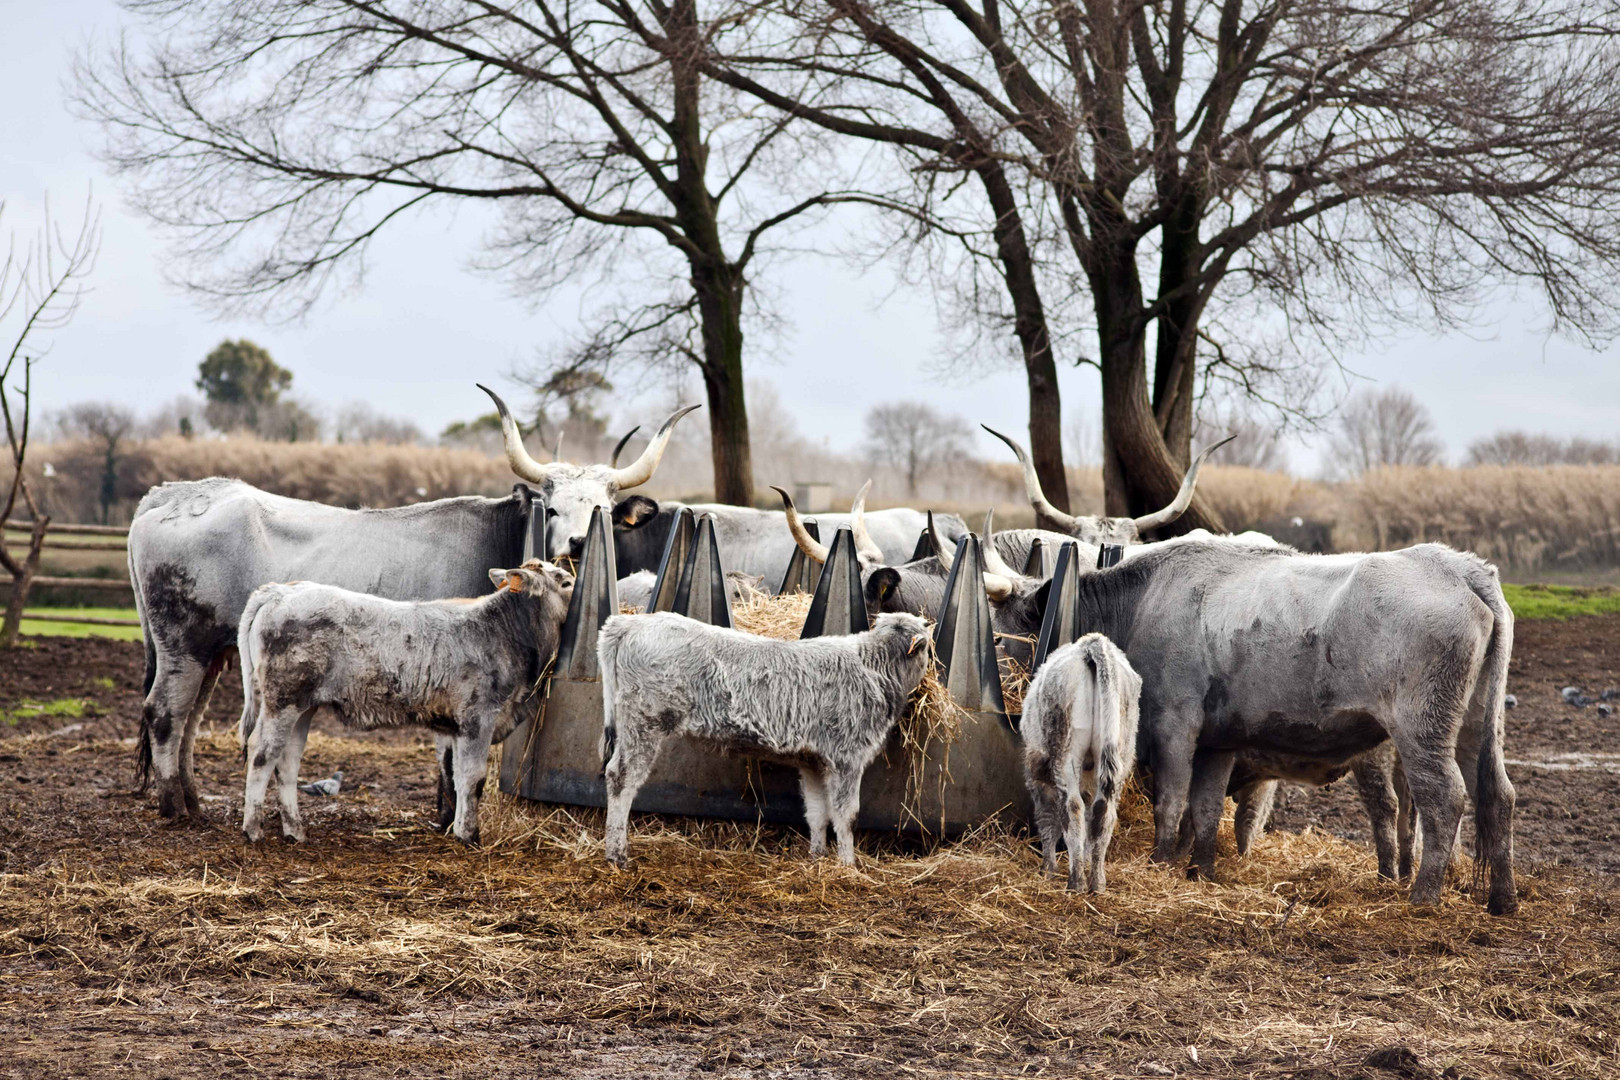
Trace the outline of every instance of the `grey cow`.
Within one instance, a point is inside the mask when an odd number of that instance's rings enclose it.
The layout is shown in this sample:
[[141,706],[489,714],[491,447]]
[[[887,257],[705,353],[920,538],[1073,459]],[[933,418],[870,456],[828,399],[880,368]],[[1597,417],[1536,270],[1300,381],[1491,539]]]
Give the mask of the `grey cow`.
[[[129,571],[146,647],[145,699],[137,748],[138,781],[157,781],[160,815],[174,817],[199,811],[191,758],[195,735],[213,687],[237,640],[238,624],[250,594],[263,583],[308,580],[405,601],[474,596],[487,590],[487,567],[516,565],[522,557],[526,499],[465,496],[397,508],[353,510],[279,496],[230,478],[159,484],[141,500],[129,530]],[[555,507],[613,506],[615,528],[631,530],[645,521],[631,499],[615,503],[620,491],[651,479],[682,411],[668,418],[643,453],[625,469],[601,465],[545,467],[543,488]],[[583,516],[552,520],[553,549],[570,550],[576,529],[582,543],[584,527]]]
[[303,840],[296,779],[310,723],[317,713],[334,716],[350,727],[426,726],[454,738],[455,837],[469,844],[478,842],[478,808],[490,745],[513,730],[518,704],[537,683],[555,651],[569,596],[548,567],[488,570],[497,592],[472,601],[400,602],[313,583],[270,584],[256,590],[244,610],[237,640],[243,668],[244,702],[240,736],[248,763],[242,829],[249,842],[263,838],[262,805],[272,775],[278,775],[283,837]]
[[757,754],[799,767],[813,858],[825,853],[829,819],[836,835],[840,862],[855,864],[853,830],[863,773],[879,753],[930,663],[925,620],[910,614],[885,614],[864,634],[791,641],[770,639],[698,623],[672,613],[610,617],[599,638],[604,714],[602,745],[607,797],[605,850],[609,862],[622,866],[627,861],[628,819],[636,792],[649,776],[665,738],[681,734],[721,749]]
[[1056,838],[1062,834],[1069,854],[1068,888],[1078,890],[1084,882],[1091,893],[1106,891],[1105,860],[1117,820],[1119,797],[1134,765],[1142,681],[1122,652],[1104,635],[1092,633],[1054,651],[1028,685],[1019,732],[1025,744],[1025,769],[1042,843],[1043,870],[1056,872]]
[[1477,866],[1489,875],[1489,909],[1496,914],[1516,910],[1511,834],[1514,791],[1504,768],[1503,697],[1514,627],[1494,568],[1478,558],[1435,543],[1379,554],[1313,555],[1223,539],[1185,538],[1132,552],[1118,567],[1082,578],[1079,598],[1082,623],[1122,646],[1144,681],[1138,759],[1154,772],[1157,861],[1176,858],[1183,816],[1191,818],[1194,871],[1213,873],[1215,835],[1233,770],[1240,761],[1249,779],[1282,778],[1321,783],[1388,739],[1394,743],[1422,828],[1422,861],[1410,894],[1414,903],[1437,903],[1466,796],[1474,798]]

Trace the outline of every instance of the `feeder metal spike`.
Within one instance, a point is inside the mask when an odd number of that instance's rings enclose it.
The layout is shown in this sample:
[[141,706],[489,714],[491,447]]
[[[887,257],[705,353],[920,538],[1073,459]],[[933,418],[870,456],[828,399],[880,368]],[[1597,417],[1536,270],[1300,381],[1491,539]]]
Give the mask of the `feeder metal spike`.
[[696,529],[694,513],[690,508],[682,507],[671,524],[648,606],[649,613],[673,610],[681,578],[691,552]]
[[870,628],[865,606],[861,580],[852,531],[847,527],[840,527],[830,545],[827,563],[822,569],[805,623],[800,635],[801,639],[823,636],[861,633]]
[[599,677],[597,641],[602,624],[610,617],[619,613],[615,554],[612,528],[608,509],[597,507],[592,512],[582,557],[577,564],[574,590],[562,631],[554,671],[574,680],[593,681]]
[[696,532],[674,599],[672,611],[698,621],[729,628],[733,626],[725,575],[715,534],[715,515],[705,513],[698,521]]
[[984,563],[979,538],[968,532],[959,541],[946,586],[945,598],[935,632],[936,651],[943,671],[942,681],[955,702],[969,712],[994,713],[1005,717],[1006,709],[1002,691],[988,597],[983,583]]
[[1047,598],[1032,663],[1031,674],[1039,670],[1051,652],[1078,639],[1080,635],[1078,598],[1079,568],[1079,545],[1071,540],[1060,545],[1051,582],[1047,589]]

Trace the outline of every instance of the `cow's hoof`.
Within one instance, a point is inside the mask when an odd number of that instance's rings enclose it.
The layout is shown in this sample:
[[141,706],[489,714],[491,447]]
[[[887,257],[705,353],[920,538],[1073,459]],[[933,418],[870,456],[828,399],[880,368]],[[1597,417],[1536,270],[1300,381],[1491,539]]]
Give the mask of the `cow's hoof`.
[[1200,880],[1212,882],[1215,880],[1215,875],[1212,867],[1205,867],[1195,864],[1187,868],[1186,876],[1189,881],[1198,881]]
[[251,831],[244,829],[243,834],[244,841],[249,845],[255,845],[259,843],[263,840],[263,835],[262,831]]
[[1487,905],[1487,912],[1494,916],[1507,916],[1516,914],[1518,910],[1518,901],[1516,895],[1494,896],[1489,898]]
[[456,838],[463,846],[470,848],[476,848],[480,846],[480,832],[476,830],[465,836],[457,835]]
[[617,854],[609,853],[606,858],[607,862],[613,867],[617,869],[622,869],[626,867],[628,861],[626,856],[622,854]]

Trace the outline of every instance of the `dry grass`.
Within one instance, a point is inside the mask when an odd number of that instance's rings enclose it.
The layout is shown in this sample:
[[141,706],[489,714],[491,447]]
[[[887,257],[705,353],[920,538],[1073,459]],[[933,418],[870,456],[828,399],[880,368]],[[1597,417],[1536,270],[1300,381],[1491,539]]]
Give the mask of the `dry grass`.
[[[1394,887],[1376,879],[1369,853],[1325,834],[1272,835],[1239,862],[1223,826],[1221,884],[1195,883],[1145,860],[1151,832],[1142,803],[1128,799],[1104,897],[1073,896],[1036,872],[1036,856],[1022,836],[988,831],[918,856],[893,837],[863,837],[859,868],[808,862],[797,830],[710,821],[638,818],[632,866],[616,872],[603,861],[600,812],[543,807],[498,795],[485,801],[482,850],[467,851],[424,828],[424,809],[364,791],[313,819],[309,846],[243,848],[230,829],[154,828],[149,811],[83,795],[65,808],[26,786],[7,795],[0,883],[0,999],[65,1031],[105,1030],[127,1012],[131,1040],[173,1015],[235,1018],[236,1029],[208,1037],[271,1073],[290,1064],[265,1048],[294,1044],[317,1061],[325,1039],[377,1022],[370,1053],[408,1075],[448,1071],[445,1039],[475,1075],[561,1075],[640,1045],[680,1049],[673,1076],[701,1069],[830,1070],[832,1075],[1168,1075],[1288,1077],[1384,1076],[1363,1066],[1375,1048],[1410,1047],[1421,1076],[1610,1077],[1620,1030],[1620,968],[1613,893],[1593,879],[1551,869],[1528,874],[1520,916],[1494,920],[1454,888],[1432,912],[1411,912]],[[314,735],[308,756],[321,767],[342,755],[360,776],[425,770],[426,751]],[[205,776],[239,784],[228,735],[200,747]],[[590,1057],[550,1059],[575,1031],[597,1041]],[[86,746],[81,763],[125,750]],[[26,767],[36,767],[38,744],[20,749]],[[487,1030],[466,1017],[500,1016]]]

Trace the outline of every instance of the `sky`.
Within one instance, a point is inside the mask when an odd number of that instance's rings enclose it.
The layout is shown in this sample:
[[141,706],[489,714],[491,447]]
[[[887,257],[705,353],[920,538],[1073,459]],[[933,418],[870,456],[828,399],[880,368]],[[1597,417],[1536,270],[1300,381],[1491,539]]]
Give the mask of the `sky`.
[[[9,46],[0,76],[0,196],[7,204],[0,231],[24,229],[37,220],[47,191],[59,218],[75,221],[88,188],[103,207],[104,239],[90,294],[71,326],[57,333],[37,375],[40,405],[49,410],[87,399],[118,401],[144,413],[192,389],[197,364],[220,339],[249,336],[295,373],[296,394],[329,407],[361,399],[382,413],[407,417],[429,433],[488,409],[475,380],[515,391],[505,374],[568,337],[578,322],[577,296],[535,306],[472,266],[483,230],[475,215],[463,212],[428,213],[402,221],[373,247],[362,286],[327,298],[297,323],[219,317],[164,279],[165,241],[128,207],[118,186],[94,157],[99,132],[69,112],[64,93],[73,55],[91,42],[112,40],[129,18],[110,0],[60,0],[38,5],[9,0],[4,16]],[[932,299],[924,290],[897,288],[885,269],[862,271],[838,259],[802,255],[773,265],[773,284],[787,329],[748,355],[752,378],[773,384],[799,421],[801,433],[835,447],[859,443],[865,411],[871,404],[909,398],[1012,432],[1026,431],[1027,404],[1021,368],[994,365],[976,377],[940,372],[950,348]],[[1476,326],[1440,335],[1408,330],[1341,358],[1353,384],[1401,385],[1425,402],[1452,460],[1459,459],[1470,441],[1506,427],[1602,439],[1620,439],[1620,344],[1595,350],[1546,333],[1546,314],[1529,298],[1503,296]],[[1078,410],[1096,422],[1100,399],[1095,369],[1063,367],[1060,377],[1066,418]],[[613,402],[614,426],[657,423],[661,395],[650,389],[643,397]],[[1319,469],[1321,435],[1290,439],[1290,463],[1297,473]],[[978,452],[997,459],[1006,451],[981,432]]]

